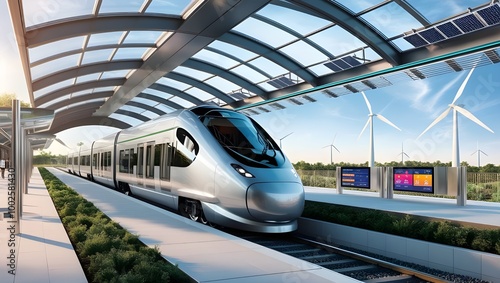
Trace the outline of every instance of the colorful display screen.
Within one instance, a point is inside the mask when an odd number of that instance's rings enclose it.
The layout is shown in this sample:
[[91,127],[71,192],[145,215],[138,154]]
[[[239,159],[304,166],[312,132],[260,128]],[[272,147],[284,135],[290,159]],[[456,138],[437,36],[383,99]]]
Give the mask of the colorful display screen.
[[434,193],[433,181],[434,177],[434,172],[433,168],[427,167],[417,168],[397,167],[393,167],[394,186],[394,190],[399,191],[404,191],[424,193]]
[[341,167],[341,181],[342,187],[350,187],[370,189],[370,167]]

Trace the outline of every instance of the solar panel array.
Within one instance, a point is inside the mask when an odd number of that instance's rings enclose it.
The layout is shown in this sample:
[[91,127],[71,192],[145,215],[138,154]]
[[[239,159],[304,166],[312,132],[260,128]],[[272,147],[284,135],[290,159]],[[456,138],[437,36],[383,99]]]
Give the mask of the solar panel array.
[[404,39],[415,47],[420,47],[438,42],[450,38],[475,31],[486,27],[496,25],[500,23],[500,7],[498,2],[492,5],[458,17],[437,25],[405,36]]

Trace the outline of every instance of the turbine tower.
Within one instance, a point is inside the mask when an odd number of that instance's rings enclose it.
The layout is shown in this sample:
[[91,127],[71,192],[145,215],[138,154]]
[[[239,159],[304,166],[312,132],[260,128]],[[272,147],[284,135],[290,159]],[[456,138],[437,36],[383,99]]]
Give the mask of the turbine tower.
[[481,153],[485,155],[486,156],[488,156],[484,151],[480,150],[478,144],[477,146],[477,150],[470,155],[473,155],[477,153],[477,160],[478,168],[480,168],[480,157]]
[[333,149],[334,147],[336,151],[337,150],[340,154],[340,151],[335,147],[334,143],[336,136],[337,135],[335,135],[331,144],[323,147],[323,148],[330,147],[330,160],[331,160],[330,164],[333,164],[332,153],[333,155]]
[[370,138],[369,159],[369,167],[374,167],[374,142],[373,123],[373,117],[376,117],[387,124],[395,128],[400,131],[402,130],[399,128],[382,115],[378,114],[374,114],[372,111],[371,105],[363,91],[361,92],[368,108],[369,112],[368,119],[360,134],[357,139],[362,135],[369,123],[370,125]]
[[401,155],[401,164],[404,165],[404,156],[408,156],[406,157],[410,158],[404,151],[403,143],[402,141],[401,153],[398,155]]
[[457,111],[469,119],[494,134],[494,132],[470,112],[464,108],[460,105],[455,104],[458,99],[462,94],[469,79],[475,68],[472,68],[457,92],[452,102],[447,109],[432,122],[417,138],[418,139],[436,124],[446,117],[451,110],[453,110],[453,130],[452,153],[452,167],[460,167],[459,147],[458,126],[458,118]]

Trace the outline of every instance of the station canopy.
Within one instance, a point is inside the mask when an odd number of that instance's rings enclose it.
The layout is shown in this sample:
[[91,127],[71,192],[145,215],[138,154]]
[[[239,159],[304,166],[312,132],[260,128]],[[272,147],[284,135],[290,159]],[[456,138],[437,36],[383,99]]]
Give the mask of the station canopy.
[[341,0],[273,0],[225,0],[192,1],[188,0],[96,0],[92,1],[70,0],[7,0],[20,53],[32,106],[54,110],[55,116],[48,133],[56,133],[69,128],[86,125],[102,125],[127,128],[176,110],[204,104],[212,104],[235,109],[252,115],[284,108],[288,105],[314,102],[317,94],[335,97],[396,84],[401,81],[420,80],[445,73],[456,72],[500,61],[500,7],[498,1],[369,0],[363,1]]

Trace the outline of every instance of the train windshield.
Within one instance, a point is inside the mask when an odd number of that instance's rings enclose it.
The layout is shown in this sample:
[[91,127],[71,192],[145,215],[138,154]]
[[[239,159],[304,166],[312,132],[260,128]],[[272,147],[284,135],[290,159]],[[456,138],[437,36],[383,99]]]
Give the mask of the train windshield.
[[236,159],[242,163],[250,166],[261,167],[277,167],[282,165],[285,159],[283,154],[279,148],[269,135],[255,121],[244,115],[233,111],[217,110],[213,110],[200,117],[200,119],[227,152]]

